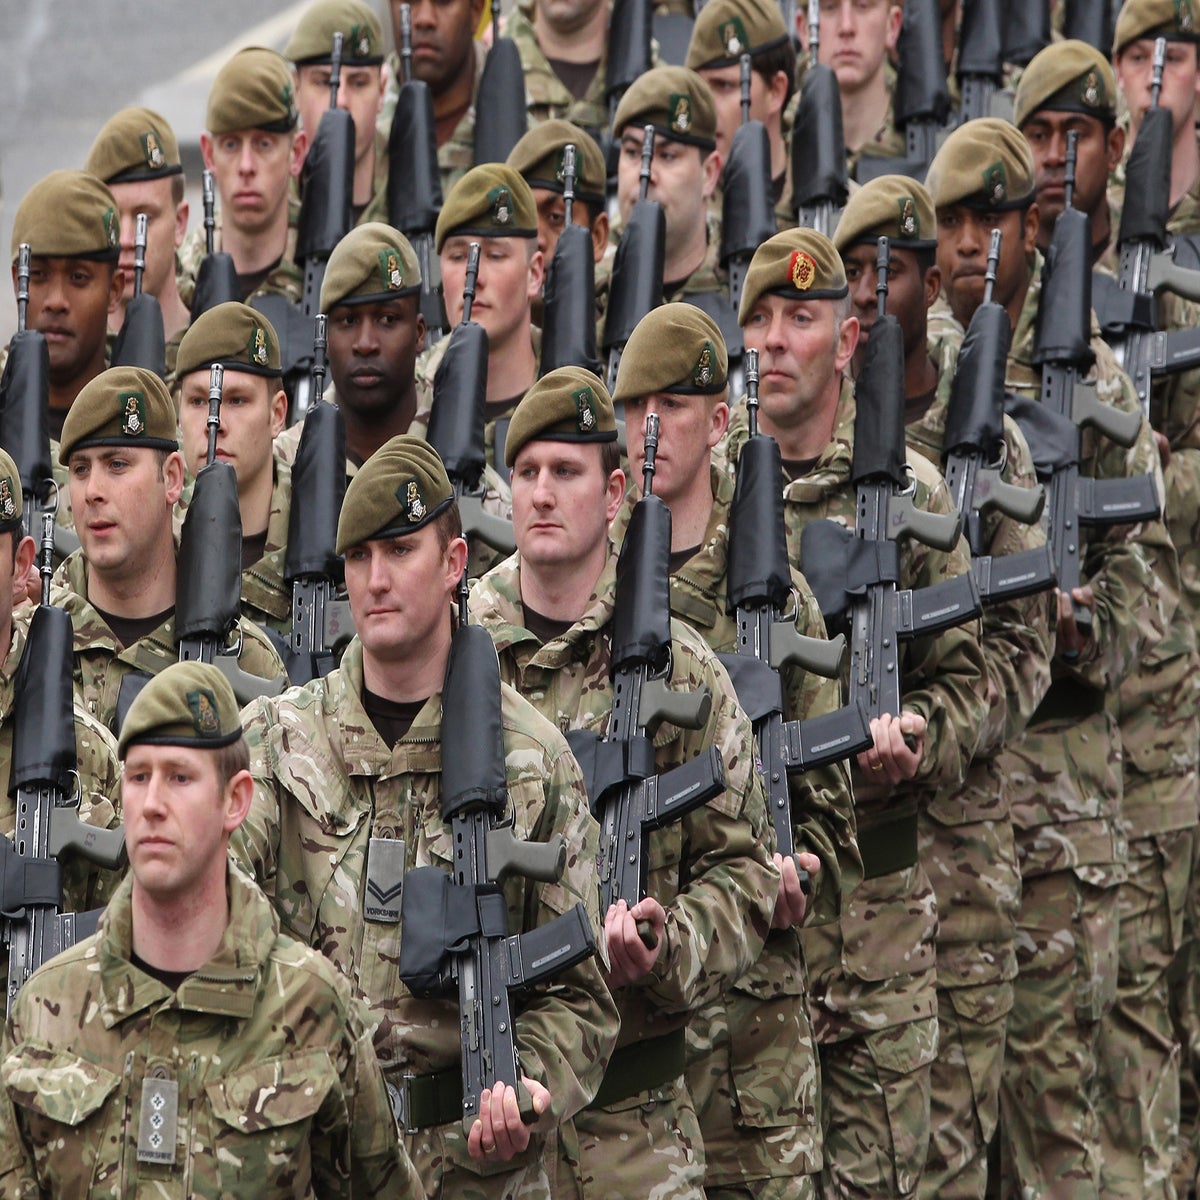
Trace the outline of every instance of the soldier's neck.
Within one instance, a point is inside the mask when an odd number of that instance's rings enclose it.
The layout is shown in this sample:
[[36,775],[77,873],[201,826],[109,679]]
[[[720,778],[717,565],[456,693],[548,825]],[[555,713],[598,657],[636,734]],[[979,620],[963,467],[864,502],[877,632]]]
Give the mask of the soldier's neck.
[[103,372],[106,368],[104,356],[104,344],[102,340],[98,351],[86,368],[68,380],[56,381],[52,378],[49,386],[48,397],[48,408],[54,412],[65,415],[84,386]]
[[221,234],[221,248],[232,256],[238,275],[249,275],[266,270],[281,259],[286,249],[288,232],[287,206],[284,202],[279,213],[265,230],[239,230],[227,221],[223,223]]
[[442,92],[433,94],[433,101],[436,131],[435,135],[438,146],[444,145],[449,139],[469,107],[473,98],[475,82],[475,54],[473,50],[467,57],[464,69]]
[[844,142],[847,152],[853,152],[872,142],[886,119],[889,101],[885,75],[882,66],[875,76],[863,83],[862,87],[851,92],[844,90],[841,92]]
[[239,502],[243,537],[259,535],[268,528],[271,509],[274,481],[273,464],[269,461],[265,470],[258,473],[256,478],[247,481],[244,488],[240,479],[238,484]]
[[520,569],[520,590],[522,603],[550,620],[576,622],[583,616],[605,565],[609,551],[607,536],[592,548],[582,560],[569,564],[557,563],[544,570],[522,558]]
[[1185,131],[1185,135],[1175,140],[1172,153],[1170,204],[1172,211],[1195,185],[1200,176],[1200,149],[1193,131]]
[[103,572],[89,562],[87,566],[87,599],[94,607],[115,616],[130,619],[148,617],[174,608],[176,597],[176,566],[174,545],[169,534],[146,559],[136,564],[136,573],[131,575],[127,567],[121,567],[109,572]]
[[783,414],[777,412],[774,418],[759,407],[759,431],[774,438],[779,446],[782,459],[792,462],[803,462],[819,458],[831,439],[838,406],[842,377],[838,372],[814,403],[797,406]]
[[132,949],[137,956],[152,967],[169,972],[190,972],[201,968],[214,957],[229,922],[225,857],[223,852],[214,863],[213,868],[182,895],[165,894],[151,895],[142,889],[135,874],[132,895]]
[[703,264],[707,249],[707,224],[705,219],[701,218],[697,225],[674,245],[668,234],[665,249],[663,279],[667,282],[684,282]]
[[533,24],[538,45],[546,58],[573,63],[598,62],[602,57],[606,46],[609,11],[606,3],[587,6],[577,19],[567,23],[551,24],[539,6],[535,8]]
[[357,207],[364,207],[369,203],[374,193],[376,158],[373,141],[367,152],[355,165],[352,193],[352,204]]
[[393,437],[407,433],[416,413],[415,383],[405,393],[379,420],[366,421],[342,405],[346,436],[348,457],[357,462],[362,463]]
[[[671,513],[671,549],[672,553],[700,545],[704,540],[713,507],[711,480],[707,473],[699,473],[684,494],[671,497],[663,496]],[[641,497],[641,486],[639,481],[637,497]]]
[[523,323],[516,328],[511,339],[501,345],[493,345],[489,348],[486,398],[488,402],[500,401],[522,396],[535,380],[537,375],[537,362],[533,351],[530,325]]
[[397,658],[383,657],[363,647],[363,682],[370,691],[386,700],[398,703],[408,703],[427,699],[443,689],[452,631],[448,613],[447,620],[428,641],[413,652]]
[[911,398],[923,395],[933,390],[937,385],[939,378],[938,368],[930,358],[925,346],[925,339],[923,335],[919,347],[906,357],[905,372],[905,397]]

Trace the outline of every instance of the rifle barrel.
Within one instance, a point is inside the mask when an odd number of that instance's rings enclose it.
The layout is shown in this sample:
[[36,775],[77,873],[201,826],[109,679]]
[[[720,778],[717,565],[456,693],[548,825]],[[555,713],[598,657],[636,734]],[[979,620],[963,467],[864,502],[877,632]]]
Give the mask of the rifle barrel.
[[1067,143],[1064,184],[1064,201],[1067,208],[1075,207],[1073,203],[1076,180],[1077,152],[1078,132],[1072,129],[1067,136]]
[[750,117],[751,89],[751,55],[747,52],[740,55],[740,84],[741,124],[749,123]]
[[205,169],[202,174],[202,191],[204,216],[203,220],[206,242],[206,254],[210,255],[214,254],[215,222],[215,202],[213,173],[209,169]]
[[986,305],[991,302],[998,271],[998,263],[1002,240],[1002,231],[994,228],[991,232],[985,280],[983,301]]
[[22,242],[19,247],[17,283],[18,332],[25,332],[29,297],[29,285],[31,269],[31,244]]
[[656,457],[659,438],[659,417],[657,413],[648,413],[646,417],[644,439],[643,496],[652,494],[653,478],[656,468]]
[[640,190],[639,195],[644,201],[648,195],[654,150],[655,131],[652,125],[648,124],[644,126],[644,137],[642,151],[642,161],[640,171]]
[[463,313],[462,320],[464,324],[470,320],[476,289],[476,283],[479,265],[481,246],[479,242],[470,242],[468,252],[468,259],[464,283],[463,300]]
[[54,549],[55,541],[54,534],[57,505],[57,484],[54,484],[55,492],[53,502],[41,513],[42,527],[39,555],[39,573],[41,580],[41,601],[43,605],[50,605],[51,578],[54,570]]
[[576,178],[576,147],[569,143],[563,150],[563,191],[565,211],[565,225],[573,224],[573,209],[575,196]]
[[223,367],[219,364],[213,364],[210,369],[209,410],[206,423],[208,436],[206,466],[215,462],[217,440],[220,422],[220,410],[223,386]]
[[1165,65],[1166,45],[1166,37],[1160,37],[1155,40],[1153,58],[1151,88],[1151,106],[1155,108],[1159,107],[1159,100],[1162,84]]
[[877,300],[877,315],[882,318],[885,314],[888,291],[888,275],[890,258],[889,239],[885,236],[879,236],[877,243],[877,260],[876,264],[877,272],[876,288]]
[[143,280],[146,261],[146,252],[148,232],[148,216],[144,213],[138,213],[136,217],[134,271],[134,296],[141,295],[143,288]]
[[758,413],[759,401],[758,396],[759,374],[758,353],[757,349],[747,348],[744,352],[743,366],[746,390],[746,399],[749,427],[749,435],[752,439],[758,435]]
[[411,7],[408,3],[402,3],[400,7],[399,17],[400,21],[400,55],[402,82],[406,83],[412,80],[412,30]]
[[333,34],[333,42],[331,58],[330,89],[330,109],[336,109],[338,105],[338,95],[340,87],[340,77],[343,54],[344,34],[338,31]]
[[819,4],[810,0],[808,7],[808,33],[810,66],[817,66],[819,59],[820,23],[820,9]]
[[327,370],[327,316],[319,313],[314,320],[314,358],[311,372],[314,392],[313,397],[313,403],[320,401],[324,393],[324,383]]

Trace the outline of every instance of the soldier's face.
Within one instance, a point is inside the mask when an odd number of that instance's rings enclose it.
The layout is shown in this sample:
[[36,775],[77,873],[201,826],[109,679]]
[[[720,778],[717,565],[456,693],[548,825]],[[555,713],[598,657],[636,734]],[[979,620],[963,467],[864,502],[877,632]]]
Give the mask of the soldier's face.
[[488,332],[490,353],[498,353],[516,337],[529,337],[531,301],[540,293],[543,280],[543,256],[532,239],[519,237],[476,238],[457,236],[446,239],[440,257],[444,297],[449,323],[453,326],[461,322],[470,241],[477,240],[481,246],[476,292],[470,316]]
[[[411,4],[413,63],[414,77],[427,83],[436,97],[474,68],[472,58],[474,33],[483,12],[483,0],[418,0]],[[392,0],[392,14],[397,46],[400,45],[399,0]]]
[[[924,352],[926,343],[927,311],[940,290],[940,276],[935,266],[927,273],[922,273],[916,252],[892,246],[889,262],[886,312],[897,317],[903,331],[906,356]],[[874,245],[865,243],[851,246],[841,252],[850,292],[852,311],[859,321],[860,335],[854,358],[854,371],[861,367],[870,331],[877,318],[876,271],[876,249]]]
[[[531,189],[538,215],[538,250],[542,253],[544,265],[548,267],[566,223],[566,209],[562,194],[548,189],[535,187]],[[593,220],[587,205],[576,199],[573,208],[572,217],[573,223],[584,225],[592,236],[594,262],[598,264],[603,258],[608,242],[609,223],[606,214],[600,213]]]
[[145,271],[143,277],[143,292],[156,297],[162,296],[175,274],[175,252],[186,236],[189,207],[186,201],[175,205],[170,178],[109,184],[120,211],[121,253],[119,263],[125,277],[123,298],[126,303],[132,298],[134,290],[134,246],[137,214],[145,214],[148,219]]
[[214,136],[204,133],[201,140],[205,164],[213,171],[221,197],[221,220],[247,236],[273,230],[286,215],[290,180],[300,172],[307,143],[303,132],[293,135],[254,130],[244,130]]
[[[728,161],[730,147],[734,133],[742,123],[741,104],[741,77],[739,64],[720,68],[702,68],[698,72],[708,84],[716,102],[717,124],[716,141],[718,150],[723,160]],[[750,70],[750,118],[761,122],[770,130],[779,120],[787,85],[786,75],[780,71],[770,86],[757,70]]]
[[[1184,131],[1190,132],[1195,124],[1200,83],[1197,46],[1186,42],[1168,41],[1159,104],[1171,112],[1177,137]],[[1126,46],[1114,63],[1117,79],[1130,113],[1131,128],[1135,139],[1141,120],[1151,103],[1154,39],[1145,37]]]
[[[894,49],[899,35],[902,16],[900,7],[887,0],[821,0],[819,61],[834,69],[842,93],[858,91],[882,72],[887,54]],[[807,27],[803,26],[802,33],[806,40]]]
[[[34,255],[31,261],[27,328],[42,332],[48,347],[51,383],[66,386],[94,370],[102,370],[108,315],[117,309],[124,287],[124,273],[107,263],[84,259],[56,258]],[[16,264],[13,268],[14,290],[16,286]]]
[[412,295],[388,301],[333,306],[328,319],[328,359],[339,406],[364,421],[379,420],[392,412],[404,394],[413,387],[416,357],[425,347],[425,321],[418,311],[418,296]]
[[[355,163],[363,162],[373,151],[375,142],[375,123],[383,101],[382,70],[380,66],[342,66],[337,106],[350,112],[355,126]],[[297,69],[296,99],[303,129],[307,132],[310,148],[323,114],[329,107],[331,66],[327,64],[304,65]]]
[[466,554],[465,540],[454,538],[443,548],[438,529],[431,523],[408,535],[366,541],[348,548],[345,557],[345,579],[356,630],[364,648],[364,656],[382,663],[407,664],[426,657],[432,648],[448,644],[450,629],[450,602],[461,576]]
[[227,838],[245,817],[253,788],[248,771],[239,772],[223,788],[217,776],[215,752],[188,747],[135,744],[128,748],[122,771],[123,813],[126,843],[135,889],[161,904],[186,898],[198,902],[205,898],[206,889],[218,888],[223,899]]
[[982,211],[959,204],[937,208],[938,247],[937,260],[946,296],[955,317],[965,328],[983,299],[990,235],[993,228],[1001,230],[1002,241],[992,300],[1008,308],[1018,296],[1023,296],[1029,280],[1029,257],[1035,248],[1038,225],[1036,204],[1028,210]]
[[511,482],[514,537],[525,565],[550,577],[564,578],[580,572],[600,571],[606,551],[608,529],[620,505],[625,487],[625,476],[619,469],[605,475],[599,445],[539,440],[528,442],[515,457]]
[[657,393],[652,395],[625,400],[625,411],[628,451],[633,482],[640,487],[645,459],[645,421],[649,414],[657,414],[660,422],[653,489],[668,505],[691,494],[692,489],[708,487],[711,452],[723,435],[728,424],[729,408],[724,397]]
[[[272,472],[272,440],[283,430],[287,406],[286,395],[280,390],[272,392],[268,379],[251,373],[227,369],[224,373],[217,441],[216,458],[235,467],[240,494],[248,494]],[[205,464],[207,457],[210,371],[206,368],[188,373],[181,382],[179,415],[183,454],[188,470],[194,477]]]

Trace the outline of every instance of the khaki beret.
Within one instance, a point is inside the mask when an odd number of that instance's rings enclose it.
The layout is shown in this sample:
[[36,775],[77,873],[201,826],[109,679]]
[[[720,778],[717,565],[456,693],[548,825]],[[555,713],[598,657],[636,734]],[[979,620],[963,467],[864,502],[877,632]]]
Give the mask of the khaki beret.
[[656,134],[709,151],[714,150],[717,124],[715,102],[708,84],[695,71],[682,67],[665,66],[652,69],[639,77],[626,91],[619,104],[613,124],[614,134],[618,138],[628,125],[653,125]]
[[604,385],[594,373],[577,366],[565,366],[549,372],[533,384],[521,400],[510,421],[504,449],[506,465],[511,469],[520,450],[532,440],[590,443],[614,442],[617,438],[617,428],[612,399]]
[[343,35],[342,64],[360,66],[381,64],[384,57],[383,34],[381,23],[375,12],[360,0],[316,0],[302,15],[284,51],[284,57],[299,66],[332,62],[333,36],[340,31]]
[[295,129],[298,118],[291,67],[283,57],[272,50],[260,47],[247,47],[235,54],[219,71],[209,93],[206,121],[208,133],[216,135],[250,129],[260,129],[267,132],[286,133]]
[[235,743],[243,734],[239,708],[230,684],[217,666],[197,661],[171,663],[148,682],[131,705],[120,730],[117,755],[123,760],[132,744],[148,744],[217,750]]
[[745,279],[738,320],[744,326],[754,306],[762,295],[769,293],[799,300],[837,299],[848,295],[849,290],[841,258],[831,241],[816,230],[798,227],[776,235],[760,245],[753,256]]
[[115,114],[102,128],[94,141],[85,164],[85,170],[109,184],[144,181],[181,174],[183,170],[176,136],[169,123],[159,114],[144,107],[129,107]]
[[1013,122],[1020,129],[1039,110],[1078,112],[1111,124],[1116,118],[1116,79],[1108,60],[1090,45],[1082,41],[1071,39],[1049,45],[1034,57],[1021,75],[1015,93]]
[[58,170],[47,175],[27,192],[14,216],[11,247],[13,262],[18,258],[20,244],[28,243],[34,256],[57,257],[117,261],[120,253],[120,223],[116,201],[108,187],[91,173],[74,170]]
[[72,404],[65,419],[60,440],[59,463],[66,466],[73,450],[91,447],[116,445],[153,448],[174,451],[178,449],[176,407],[163,381],[154,373],[142,368],[127,366],[107,369],[84,386]]
[[786,44],[789,35],[783,21],[781,7],[775,0],[709,0],[696,18],[686,57],[686,67],[692,70],[704,68],[722,68],[739,64],[741,54],[749,53],[753,56],[774,50]]
[[1120,54],[1128,44],[1138,39],[1164,37],[1169,40],[1188,41],[1200,41],[1200,22],[1194,0],[1127,0],[1120,9],[1115,28],[1113,50],[1114,56]]
[[449,236],[503,237],[535,238],[538,232],[536,207],[529,186],[519,172],[507,164],[487,163],[472,168],[453,185],[438,216],[435,233],[436,251],[440,252]]
[[21,528],[23,500],[22,487],[18,468],[8,453],[0,448],[0,532],[7,532]]
[[519,172],[531,188],[540,188],[560,193],[564,190],[563,164],[565,147],[573,144],[576,149],[576,199],[602,209],[605,203],[606,171],[603,154],[594,139],[581,128],[565,120],[554,119],[536,125],[523,135],[508,156],[506,164]]
[[1035,175],[1031,152],[1024,137],[1015,126],[1006,121],[993,118],[981,118],[960,126],[950,134],[933,159],[926,176],[926,185],[936,208],[957,204],[992,211],[1024,208],[1034,197]]
[[708,314],[692,304],[677,302],[662,305],[650,311],[635,327],[623,351],[612,399],[618,403],[657,393],[712,396],[722,393],[728,385],[728,361],[727,350],[719,328]]
[[268,377],[276,377],[282,374],[279,342],[274,328],[264,315],[243,302],[226,302],[208,309],[191,324],[185,333],[178,348],[176,374],[180,379],[194,371],[217,364],[232,370]]
[[335,305],[386,301],[419,292],[422,280],[416,253],[404,235],[391,226],[381,222],[370,222],[356,227],[339,242],[329,258],[320,293],[321,311],[328,314]]
[[336,549],[339,554],[364,541],[399,536],[414,532],[428,524],[447,508],[454,499],[453,490],[441,459],[429,443],[408,435],[400,435],[391,439],[370,457],[347,486],[338,524]]
[[887,236],[891,244],[901,248],[915,250],[936,248],[937,244],[934,208],[932,198],[924,186],[908,177],[896,175],[885,175],[873,179],[851,196],[842,214],[832,240],[840,254],[857,242],[873,241],[880,236]]

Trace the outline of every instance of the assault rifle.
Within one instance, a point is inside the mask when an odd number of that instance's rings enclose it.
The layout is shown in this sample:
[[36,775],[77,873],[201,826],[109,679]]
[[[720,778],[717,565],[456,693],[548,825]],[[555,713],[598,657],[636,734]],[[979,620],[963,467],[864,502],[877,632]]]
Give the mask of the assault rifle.
[[166,377],[166,358],[165,337],[161,307],[157,297],[142,292],[149,219],[143,212],[136,216],[135,231],[134,293],[125,310],[122,327],[115,340],[111,360],[112,366],[136,366],[152,371],[161,378]]
[[900,642],[934,635],[979,616],[982,604],[971,572],[922,589],[900,589],[899,539],[907,537],[947,553],[956,546],[962,524],[957,514],[931,513],[915,507],[906,459],[904,429],[904,337],[897,318],[885,312],[888,266],[887,238],[880,238],[877,265],[878,312],[855,388],[856,410],[851,478],[857,489],[857,519],[853,534],[831,520],[811,521],[801,537],[801,566],[831,626],[848,618],[850,630],[850,703],[862,705],[871,719],[887,714],[898,717],[901,712]]
[[34,611],[15,681],[13,752],[9,790],[15,801],[15,831],[12,840],[0,836],[0,912],[8,954],[7,1006],[10,1011],[18,990],[41,964],[95,931],[101,910],[79,914],[64,911],[61,859],[74,854],[114,872],[125,864],[124,830],[94,827],[79,820],[79,785],[73,697],[73,627],[68,613],[49,604],[49,585],[54,547],[54,512],[41,513],[42,604]]
[[609,113],[608,125],[600,140],[606,161],[607,192],[611,217],[615,215],[619,142],[614,127],[616,113],[623,95],[633,83],[652,68],[652,4],[647,0],[613,0],[609,18],[606,63],[606,95]]
[[[786,858],[795,854],[787,774],[837,762],[873,744],[863,708],[854,704],[804,721],[783,719],[782,668],[798,668],[828,677],[837,676],[846,647],[842,633],[828,641],[801,635],[786,614],[792,592],[784,522],[782,464],[776,440],[758,432],[758,351],[749,348],[745,365],[749,437],[740,450],[734,496],[729,517],[728,560],[728,609],[737,619],[737,652],[718,655],[733,681],[739,703],[752,721],[778,852]],[[802,887],[808,879],[807,871],[800,871]]]
[[808,8],[809,64],[796,110],[791,147],[792,190],[799,225],[814,229],[831,238],[848,195],[846,160],[839,86],[833,68],[818,62],[820,7],[814,0]]
[[[1084,379],[1096,359],[1091,346],[1091,246],[1087,216],[1073,207],[1069,187],[1067,205],[1058,217],[1044,264],[1033,359],[1041,371],[1040,402],[1014,397],[1007,408],[1025,431],[1040,479],[1048,484],[1048,502],[1043,516],[1061,593],[1069,594],[1081,584],[1082,527],[1107,526],[1156,519],[1161,511],[1154,479],[1150,475],[1113,479],[1093,479],[1080,475],[1081,429],[1090,426],[1125,448],[1133,445],[1140,429],[1141,413],[1121,411],[1098,400],[1094,381]],[[1074,619],[1081,632],[1091,631],[1091,611],[1077,606]],[[1073,176],[1076,133],[1068,136],[1069,176]]]
[[1003,85],[1002,15],[999,0],[963,0],[957,69],[960,92],[960,110],[959,123],[992,116],[994,98]]
[[209,309],[222,303],[241,300],[241,289],[233,259],[228,252],[215,252],[215,200],[212,170],[205,169],[202,174],[203,223],[205,232],[206,254],[198,266],[190,314],[193,321]]
[[1010,0],[1005,7],[1002,29],[1002,50],[1004,62],[1025,66],[1044,48],[1050,43],[1050,6],[1043,0]]
[[514,147],[527,130],[527,123],[524,73],[518,49],[513,39],[500,36],[499,25],[500,4],[492,6],[492,44],[487,53],[476,96],[473,141],[474,164],[505,162]]
[[1001,231],[992,230],[983,302],[975,313],[961,347],[947,411],[943,448],[944,474],[955,506],[961,517],[972,556],[971,565],[984,606],[1032,594],[1054,586],[1056,574],[1047,544],[1008,555],[991,557],[984,537],[983,518],[993,510],[1027,525],[1038,521],[1045,505],[1045,490],[1040,484],[1031,489],[1003,481],[1005,447],[1003,429],[1005,367],[1011,340],[1011,323],[1006,309],[992,300],[1001,245]]
[[[613,707],[603,738],[589,730],[571,730],[566,737],[583,771],[592,808],[600,822],[600,912],[622,899],[632,907],[646,895],[648,832],[673,822],[721,793],[725,786],[723,762],[716,747],[661,774],[655,774],[653,736],[664,721],[689,730],[703,727],[711,711],[712,696],[706,687],[699,692],[675,692],[668,687],[672,664],[669,585],[671,513],[664,501],[651,493],[658,439],[658,415],[647,414],[642,496],[633,509],[618,561],[611,652]],[[657,943],[648,923],[639,921],[639,934],[650,949]]]
[[1065,0],[1063,27],[1063,38],[1084,41],[1107,58],[1112,50],[1117,12],[1120,5],[1112,0]]
[[292,625],[285,644],[285,660],[292,683],[301,684],[326,675],[337,664],[340,650],[354,634],[348,601],[335,598],[344,576],[343,562],[336,550],[337,524],[346,487],[346,440],[343,414],[336,405],[322,401],[326,363],[326,317],[318,314],[314,344],[313,395],[318,398],[306,413],[291,474],[292,494],[283,577],[292,590]]

